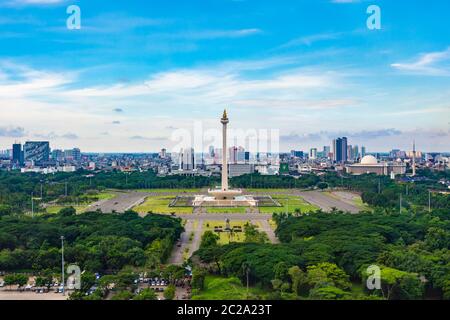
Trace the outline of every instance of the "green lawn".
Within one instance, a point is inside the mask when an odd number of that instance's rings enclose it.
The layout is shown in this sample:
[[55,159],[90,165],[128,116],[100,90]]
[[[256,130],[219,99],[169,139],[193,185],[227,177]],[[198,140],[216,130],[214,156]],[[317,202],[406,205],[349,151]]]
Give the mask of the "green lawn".
[[171,189],[163,188],[165,189],[137,189],[134,191],[140,192],[159,193],[174,193],[178,194],[187,193],[199,193],[201,190],[197,188],[195,189],[181,189],[177,188]]
[[273,189],[267,188],[268,189],[260,188],[249,188],[244,190],[249,193],[250,193],[254,192],[272,194],[270,193],[287,193],[291,192],[296,189],[278,188],[271,188]]
[[100,192],[100,193],[92,195],[87,195],[88,198],[91,198],[101,200],[108,200],[113,198],[117,195],[116,194],[109,192]]
[[265,292],[259,288],[249,287],[249,295],[247,298],[247,290],[245,286],[243,286],[239,279],[235,277],[223,278],[225,277],[213,276],[209,275],[205,277],[204,289],[197,294],[193,293],[192,300],[240,300],[253,299],[264,296]]
[[233,208],[219,207],[211,207],[207,208],[207,213],[246,213],[246,207],[237,207]]
[[[60,210],[64,208],[71,207],[69,206],[55,205],[57,206],[51,206],[46,208],[46,212],[50,214],[55,214],[59,213]],[[88,207],[88,205],[81,205],[77,206],[72,206],[76,209],[76,213],[79,214],[84,212]]]
[[[238,226],[242,227],[242,232],[232,232],[234,233],[226,232],[222,232],[214,233],[220,237],[218,243],[222,245],[228,244],[231,242],[242,242],[245,240],[244,229],[244,225],[248,222],[244,221],[230,221],[230,227],[232,228]],[[203,224],[203,229],[202,227],[203,232],[208,231],[214,231],[215,226],[220,226],[224,231],[226,226],[226,221],[204,221]]]
[[259,209],[261,213],[282,213],[288,211],[292,213],[295,212],[295,209],[300,209],[302,213],[313,211],[317,211],[319,208],[304,201],[301,197],[292,195],[272,195],[272,198],[280,203],[283,207],[260,207]]
[[192,213],[193,208],[187,207],[169,207],[170,202],[174,199],[174,196],[149,196],[143,203],[139,205],[132,208],[135,211],[141,214],[146,214],[149,212],[164,214],[179,213]]

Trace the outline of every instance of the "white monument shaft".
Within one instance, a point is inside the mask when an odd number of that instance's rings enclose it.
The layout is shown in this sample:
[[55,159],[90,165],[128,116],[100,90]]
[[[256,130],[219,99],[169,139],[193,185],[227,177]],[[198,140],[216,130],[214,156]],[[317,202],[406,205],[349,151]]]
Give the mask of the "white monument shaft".
[[227,125],[229,121],[227,117],[227,115],[225,111],[224,114],[221,120],[221,122],[223,125],[223,135],[222,156],[222,176],[221,187],[222,191],[227,191],[228,189],[228,174],[227,153]]

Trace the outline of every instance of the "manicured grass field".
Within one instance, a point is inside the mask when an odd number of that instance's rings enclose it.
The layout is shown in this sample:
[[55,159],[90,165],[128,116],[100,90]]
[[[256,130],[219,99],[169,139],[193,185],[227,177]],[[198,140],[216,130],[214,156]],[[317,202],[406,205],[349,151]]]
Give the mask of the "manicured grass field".
[[249,295],[247,298],[247,290],[245,286],[241,283],[239,279],[235,277],[231,277],[227,278],[216,276],[205,276],[204,289],[197,294],[193,294],[192,300],[244,300],[248,298],[250,299],[258,297],[264,296],[265,292],[260,289],[252,287],[249,288]]
[[145,214],[149,212],[164,214],[179,213],[192,213],[193,209],[189,207],[169,207],[170,202],[174,199],[174,196],[149,196],[143,203],[137,206],[133,207],[133,210],[141,214]]
[[108,192],[100,192],[100,193],[93,195],[87,195],[88,198],[92,198],[94,200],[98,199],[99,200],[108,200],[114,198],[116,195],[114,193]]
[[244,190],[249,193],[250,193],[254,192],[270,194],[275,193],[288,193],[294,191],[295,189],[278,188],[274,188],[270,189],[271,188],[266,189],[262,188],[249,188]]
[[[228,244],[231,242],[242,242],[245,240],[244,229],[244,225],[248,222],[244,221],[230,221],[230,227],[232,228],[238,226],[242,227],[242,232],[233,232],[233,233],[222,231],[224,232],[214,233],[220,237],[218,243],[222,245]],[[208,231],[214,231],[215,226],[220,226],[224,231],[227,223],[224,221],[204,221],[202,230],[203,232]]]
[[246,213],[246,207],[227,208],[225,207],[210,207],[208,208],[207,209],[207,213]]
[[313,211],[317,211],[319,208],[304,201],[301,197],[292,195],[272,195],[272,198],[280,203],[283,207],[260,207],[259,209],[261,213],[282,213],[288,211],[292,213],[298,208],[303,213]]

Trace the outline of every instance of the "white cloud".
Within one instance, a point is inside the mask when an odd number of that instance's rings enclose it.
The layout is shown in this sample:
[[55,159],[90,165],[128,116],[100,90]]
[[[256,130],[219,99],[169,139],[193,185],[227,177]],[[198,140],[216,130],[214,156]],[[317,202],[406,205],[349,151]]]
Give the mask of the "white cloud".
[[394,63],[390,66],[398,70],[410,73],[423,75],[438,76],[450,76],[450,47],[444,51],[438,52],[433,52],[421,54],[419,58],[414,61],[405,63]]

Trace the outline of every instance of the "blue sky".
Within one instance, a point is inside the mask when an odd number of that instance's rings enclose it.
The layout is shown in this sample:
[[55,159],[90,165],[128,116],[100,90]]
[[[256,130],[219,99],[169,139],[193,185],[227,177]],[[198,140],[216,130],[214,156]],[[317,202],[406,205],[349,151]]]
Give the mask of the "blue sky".
[[[170,140],[176,129],[193,127],[195,121],[201,121],[204,128],[217,128],[219,115],[225,106],[229,111],[232,128],[251,129],[280,129],[281,150],[318,148],[330,144],[333,137],[347,135],[351,144],[365,145],[369,151],[386,151],[393,148],[410,149],[413,139],[417,140],[418,148],[425,151],[450,151],[450,29],[447,25],[450,3],[438,0],[359,1],[343,0],[290,1],[242,0],[139,1],[61,0],[0,0],[0,148],[10,148],[11,142],[32,139],[50,139],[53,148],[79,147],[84,151],[155,151],[163,147],[171,148],[175,142]],[[371,3],[381,7],[382,30],[368,30],[366,9]],[[74,3],[81,8],[81,30],[68,30],[66,8]]]

